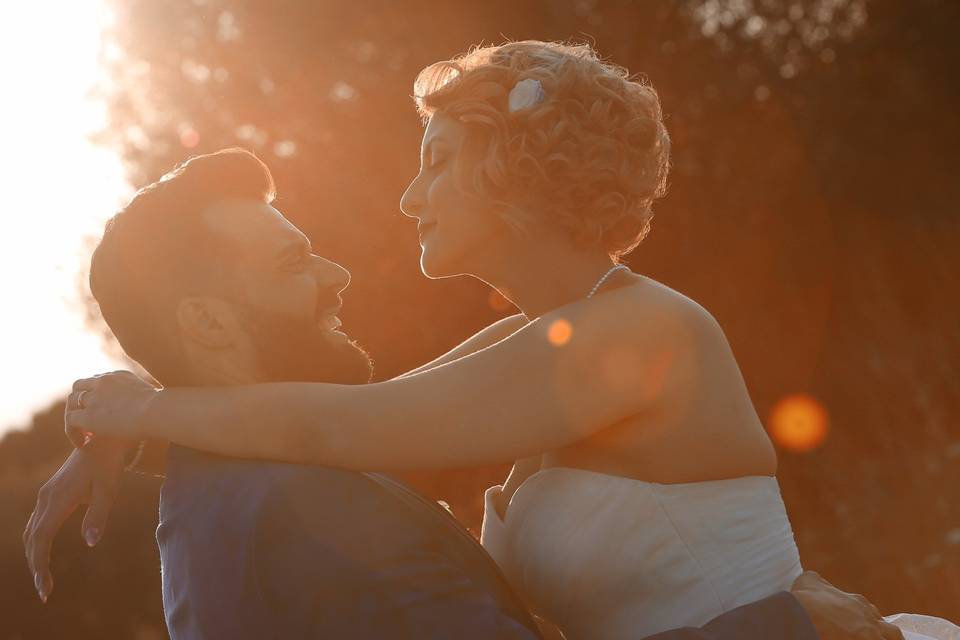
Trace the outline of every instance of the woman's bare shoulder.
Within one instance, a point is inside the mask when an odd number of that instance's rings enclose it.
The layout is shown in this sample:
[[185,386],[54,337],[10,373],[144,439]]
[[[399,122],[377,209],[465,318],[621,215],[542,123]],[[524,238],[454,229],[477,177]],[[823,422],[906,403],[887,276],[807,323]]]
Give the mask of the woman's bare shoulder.
[[598,306],[602,306],[606,316],[627,331],[640,331],[648,335],[652,333],[662,337],[673,335],[688,338],[693,334],[704,337],[718,338],[723,334],[718,322],[706,308],[688,296],[660,282],[646,276],[637,275],[634,282],[613,290],[602,296],[597,296]]

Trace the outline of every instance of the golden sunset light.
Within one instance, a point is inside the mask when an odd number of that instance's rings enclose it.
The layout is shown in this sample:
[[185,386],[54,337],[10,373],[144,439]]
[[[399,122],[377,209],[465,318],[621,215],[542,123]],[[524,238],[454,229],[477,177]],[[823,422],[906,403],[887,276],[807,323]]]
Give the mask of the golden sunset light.
[[960,3],[955,0],[445,0],[84,0],[53,2],[5,0],[0,7],[1,182],[0,267],[0,640],[223,638],[512,638],[530,640],[749,638],[807,640],[853,629],[869,637],[960,640],[960,301],[950,293],[960,272],[959,93]]
[[78,283],[85,266],[88,239],[98,236],[104,222],[130,193],[115,153],[94,146],[86,137],[104,125],[104,108],[90,94],[99,76],[100,35],[111,16],[100,2],[87,1],[56,4],[21,3],[5,5],[0,23],[0,68],[6,89],[3,108],[4,229],[0,237],[0,270],[3,274],[4,311],[0,320],[0,351],[5,365],[0,370],[0,430],[26,424],[32,412],[59,397],[77,377],[122,366],[101,351],[100,338],[85,328]]

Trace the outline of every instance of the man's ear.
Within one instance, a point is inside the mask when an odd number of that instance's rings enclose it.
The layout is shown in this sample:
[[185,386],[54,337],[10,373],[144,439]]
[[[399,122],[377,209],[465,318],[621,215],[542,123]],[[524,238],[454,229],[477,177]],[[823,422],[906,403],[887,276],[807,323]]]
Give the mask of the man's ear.
[[181,299],[177,308],[177,319],[180,330],[190,339],[208,348],[223,348],[231,346],[235,340],[229,328],[232,324],[232,315],[227,305],[222,301],[215,298],[205,297],[189,297]]

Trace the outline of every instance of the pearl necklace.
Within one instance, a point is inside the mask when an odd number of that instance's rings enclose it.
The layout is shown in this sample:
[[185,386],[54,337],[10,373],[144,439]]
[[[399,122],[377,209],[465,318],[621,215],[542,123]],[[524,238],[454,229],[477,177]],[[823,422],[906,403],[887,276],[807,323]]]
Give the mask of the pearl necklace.
[[586,299],[589,299],[595,295],[599,289],[611,275],[618,271],[625,270],[629,271],[629,267],[623,264],[619,264],[614,266],[605,273],[597,282],[586,297]]

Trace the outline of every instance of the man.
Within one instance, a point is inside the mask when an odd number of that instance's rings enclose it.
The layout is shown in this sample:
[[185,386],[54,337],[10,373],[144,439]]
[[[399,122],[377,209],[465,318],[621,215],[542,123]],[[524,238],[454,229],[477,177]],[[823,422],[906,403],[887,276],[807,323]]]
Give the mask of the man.
[[[172,638],[324,637],[347,638],[538,638],[538,630],[491,560],[447,512],[387,477],[334,469],[226,459],[173,446],[168,458],[157,538],[160,546],[165,617]],[[91,288],[105,318],[125,351],[165,386],[249,384],[271,381],[308,380],[358,384],[369,380],[371,366],[366,354],[337,329],[341,294],[350,275],[340,266],[312,254],[307,238],[271,205],[275,189],[268,169],[250,153],[235,149],[194,158],[143,190],[109,223],[91,263]],[[804,574],[790,594],[783,593],[721,616],[703,629],[678,630],[656,636],[665,640],[689,638],[804,638],[825,637],[901,637],[882,625],[875,609],[859,597],[839,592],[813,574]],[[82,501],[91,501],[82,528],[91,547],[100,538],[129,445],[96,438],[75,453],[43,488],[23,539],[38,591],[45,601],[52,588],[48,550],[61,521]],[[434,366],[490,344],[503,336],[483,333],[430,365]],[[852,628],[876,635],[839,635]],[[71,395],[71,402],[82,405],[82,393]]]

